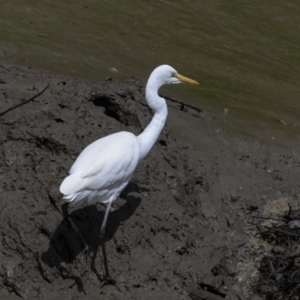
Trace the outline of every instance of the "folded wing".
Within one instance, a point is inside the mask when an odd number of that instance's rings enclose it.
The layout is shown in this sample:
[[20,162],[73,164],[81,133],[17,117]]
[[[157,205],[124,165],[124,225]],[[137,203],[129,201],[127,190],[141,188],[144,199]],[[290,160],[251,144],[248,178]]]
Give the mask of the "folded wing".
[[99,191],[107,189],[115,189],[116,191],[122,186],[129,181],[138,163],[139,159],[140,151],[136,136],[128,132],[118,132],[120,133],[113,134],[96,141],[83,150],[73,165],[70,171],[70,175],[63,181],[60,187],[60,191],[66,196],[76,194],[83,191]]

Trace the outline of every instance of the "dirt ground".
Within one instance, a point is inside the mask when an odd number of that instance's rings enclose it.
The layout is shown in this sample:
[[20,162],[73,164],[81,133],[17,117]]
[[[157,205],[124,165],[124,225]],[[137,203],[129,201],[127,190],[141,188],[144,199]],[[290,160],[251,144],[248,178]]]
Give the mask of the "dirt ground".
[[[61,210],[62,198],[59,192],[59,186],[77,156],[84,147],[95,140],[108,134],[123,130],[140,133],[150,120],[151,112],[144,99],[144,82],[131,78],[122,82],[110,79],[101,82],[54,75],[22,67],[1,63],[0,68],[0,113],[35,95],[49,84],[48,89],[37,98],[0,116],[0,189],[1,193],[0,208],[1,241],[0,246],[0,299],[58,299],[193,299],[219,300],[224,299],[299,299],[300,288],[291,283],[291,288],[280,297],[274,288],[282,278],[277,273],[276,253],[273,249],[279,239],[266,239],[265,231],[275,226],[293,220],[291,214],[288,220],[282,217],[299,208],[300,172],[299,141],[282,148],[261,142],[252,142],[235,138],[221,142],[214,137],[215,131],[202,118],[203,130],[198,136],[209,146],[202,151],[195,151],[189,145],[176,140],[166,126],[153,150],[137,169],[132,181],[116,203],[109,217],[104,241],[107,264],[101,247],[100,228],[105,209],[103,205],[72,208],[71,216],[89,244],[87,269],[84,255],[79,255],[83,248],[80,238],[64,217]],[[114,285],[100,286],[105,272],[105,265],[111,277],[116,281]],[[298,243],[297,226],[289,233],[296,236],[294,245]],[[282,247],[280,252],[286,254],[287,249]]]

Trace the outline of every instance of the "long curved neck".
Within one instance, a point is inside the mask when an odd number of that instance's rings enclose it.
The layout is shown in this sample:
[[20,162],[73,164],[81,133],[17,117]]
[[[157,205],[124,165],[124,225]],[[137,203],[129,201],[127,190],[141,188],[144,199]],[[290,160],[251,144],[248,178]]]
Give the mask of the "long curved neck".
[[155,113],[151,121],[141,134],[137,137],[140,145],[140,160],[144,158],[150,151],[153,146],[157,140],[165,124],[168,112],[167,107],[166,100],[158,96],[158,90],[160,86],[155,82],[149,80],[146,87],[146,99],[148,104],[150,108],[154,110]]

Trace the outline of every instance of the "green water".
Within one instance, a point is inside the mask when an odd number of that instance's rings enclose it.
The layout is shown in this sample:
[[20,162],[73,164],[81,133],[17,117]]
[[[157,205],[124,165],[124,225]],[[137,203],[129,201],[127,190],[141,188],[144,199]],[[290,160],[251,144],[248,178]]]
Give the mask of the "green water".
[[[89,78],[102,79],[108,76],[121,78],[134,75],[146,79],[155,66],[165,63],[170,64],[183,74],[201,82],[201,88],[181,85],[164,88],[164,92],[170,95],[203,108],[207,118],[213,120],[212,125],[217,131],[227,135],[242,136],[259,140],[273,139],[294,141],[299,139],[300,113],[299,99],[300,95],[299,75],[300,67],[300,3],[296,1],[211,1],[182,0],[176,1],[100,1],[90,0],[82,1],[12,0],[0,5],[0,49],[6,53],[6,57],[22,64],[59,73]],[[178,134],[189,139],[199,133],[201,119],[186,114],[186,125],[174,126]],[[278,119],[285,121],[287,126],[280,124]],[[230,109],[228,113],[224,114],[224,108]],[[118,72],[112,72],[109,68],[115,68]],[[177,121],[170,116],[171,123]]]

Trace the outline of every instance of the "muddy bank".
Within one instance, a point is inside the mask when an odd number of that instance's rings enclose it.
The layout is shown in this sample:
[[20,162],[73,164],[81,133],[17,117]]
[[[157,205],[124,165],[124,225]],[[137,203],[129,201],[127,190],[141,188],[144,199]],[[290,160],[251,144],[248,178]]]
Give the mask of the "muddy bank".
[[[58,189],[74,160],[84,147],[98,138],[114,132],[124,130],[140,133],[152,117],[144,99],[144,83],[133,78],[120,82],[109,79],[101,82],[57,76],[25,68],[1,64],[0,69],[1,111],[32,97],[49,84],[49,88],[36,99],[1,116],[0,188],[1,192],[0,211],[1,234],[0,253],[0,289],[3,295],[17,296],[29,299],[38,298],[53,299],[59,297],[77,299],[203,299],[259,299],[254,293],[263,293],[255,288],[259,275],[260,264],[267,249],[258,235],[257,226],[261,221],[260,217],[268,217],[282,213],[289,208],[287,203],[295,207],[299,204],[299,188],[300,162],[297,142],[284,148],[234,139],[221,141],[214,138],[215,132],[212,123],[208,126],[202,118],[203,130],[199,136],[207,146],[200,152],[175,139],[169,129],[165,128],[151,153],[139,166],[130,184],[118,201],[109,217],[105,242],[109,273],[116,280],[116,284],[101,287],[101,281],[105,273],[105,266],[100,244],[100,228],[105,209],[102,205],[75,208],[70,215],[90,245],[86,272],[84,255],[77,257],[83,248],[81,241],[61,213],[61,196]],[[279,200],[287,205],[277,206]]]

